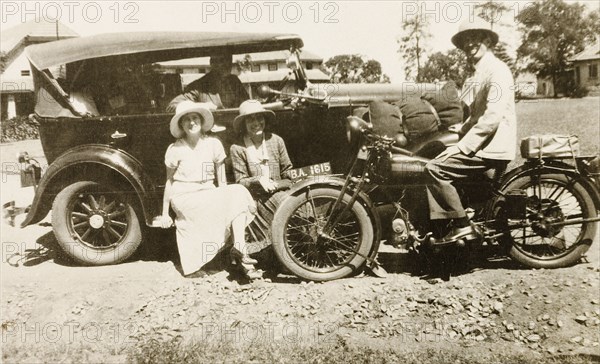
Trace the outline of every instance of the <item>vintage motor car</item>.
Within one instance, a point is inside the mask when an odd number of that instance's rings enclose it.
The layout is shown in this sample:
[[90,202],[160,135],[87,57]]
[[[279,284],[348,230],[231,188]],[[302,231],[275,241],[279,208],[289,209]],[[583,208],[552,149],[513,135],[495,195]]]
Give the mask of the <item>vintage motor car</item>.
[[[343,173],[348,170],[354,146],[348,139],[345,124],[346,116],[373,99],[396,100],[411,94],[417,95],[422,91],[418,86],[366,85],[316,85],[309,82],[300,61],[303,42],[299,36],[292,34],[254,34],[244,33],[141,32],[97,35],[30,46],[26,51],[31,64],[35,84],[36,102],[34,118],[39,124],[39,132],[45,156],[49,165],[39,182],[34,199],[22,227],[39,222],[51,211],[53,231],[60,246],[68,255],[81,264],[94,265],[113,264],[123,261],[132,255],[143,241],[143,233],[153,226],[154,219],[161,214],[161,203],[165,180],[164,154],[168,145],[174,141],[168,127],[172,114],[164,111],[170,100],[183,91],[180,75],[162,73],[154,66],[159,62],[229,53],[235,55],[282,50],[290,51],[285,88],[290,94],[274,90],[263,92],[265,106],[275,111],[277,116],[273,130],[285,140],[294,166],[301,167],[326,163],[327,173]],[[238,109],[221,109],[214,112],[215,123],[227,129],[217,134],[227,150],[235,138],[231,126]],[[424,141],[412,150],[431,150],[431,143]],[[313,167],[308,173],[321,170]]]

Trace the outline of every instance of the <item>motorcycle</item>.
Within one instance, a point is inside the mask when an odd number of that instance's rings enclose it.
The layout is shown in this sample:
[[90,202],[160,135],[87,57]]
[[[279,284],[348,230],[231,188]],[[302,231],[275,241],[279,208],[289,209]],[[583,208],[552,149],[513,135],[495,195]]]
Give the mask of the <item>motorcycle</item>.
[[289,192],[289,197],[278,207],[273,220],[273,249],[278,259],[286,269],[300,278],[316,281],[324,281],[344,278],[356,273],[366,266],[378,275],[386,272],[376,259],[382,239],[402,252],[414,254],[430,254],[451,247],[465,247],[488,246],[493,247],[525,266],[533,268],[557,268],[572,265],[581,259],[595,238],[600,207],[600,157],[579,157],[574,154],[567,158],[540,155],[507,172],[506,164],[500,165],[478,180],[459,185],[462,200],[477,236],[470,240],[443,241],[442,237],[449,231],[450,225],[430,220],[425,195],[427,177],[425,167],[430,158],[395,145],[396,140],[373,132],[373,125],[356,116],[349,116],[347,121],[348,135],[359,135],[358,150],[348,174],[308,177],[298,183]]

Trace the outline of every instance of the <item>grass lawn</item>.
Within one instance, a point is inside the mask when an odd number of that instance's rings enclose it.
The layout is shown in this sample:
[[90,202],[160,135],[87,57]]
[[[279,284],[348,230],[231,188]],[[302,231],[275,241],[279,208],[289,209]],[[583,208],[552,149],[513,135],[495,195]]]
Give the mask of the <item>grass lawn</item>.
[[524,353],[492,352],[488,349],[464,348],[446,343],[440,344],[439,348],[429,349],[422,348],[411,350],[396,342],[391,342],[379,348],[349,345],[339,336],[337,342],[326,345],[322,344],[310,345],[291,345],[283,343],[261,341],[242,347],[230,342],[223,342],[213,345],[209,345],[199,342],[183,342],[177,339],[164,342],[146,342],[129,352],[128,361],[132,363],[196,363],[207,362],[242,363],[280,363],[284,364],[307,363],[363,363],[382,364],[393,363],[416,364],[427,363],[450,364],[537,364],[541,363],[554,364],[570,363],[575,364],[591,364],[597,362],[594,355],[577,354],[567,355],[555,355]]
[[534,134],[574,134],[579,136],[582,154],[600,154],[600,97],[588,97],[581,99],[549,99],[522,101],[517,103],[518,133],[519,139]]
[[[588,97],[580,99],[554,99],[524,100],[517,103],[516,107],[518,123],[518,139],[535,134],[575,134],[579,136],[583,154],[600,154],[600,97]],[[39,140],[25,141],[0,144],[2,153],[0,162],[14,162],[19,151],[29,151],[30,155],[39,159],[43,154]]]

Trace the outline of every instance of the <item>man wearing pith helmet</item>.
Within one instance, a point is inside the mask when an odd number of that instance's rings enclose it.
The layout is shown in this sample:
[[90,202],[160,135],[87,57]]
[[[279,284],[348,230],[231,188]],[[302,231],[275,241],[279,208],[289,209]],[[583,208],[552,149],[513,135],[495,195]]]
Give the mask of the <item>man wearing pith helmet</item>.
[[455,241],[460,239],[467,240],[474,237],[474,233],[453,183],[458,180],[469,179],[490,169],[502,170],[515,156],[517,138],[516,133],[517,129],[514,96],[514,82],[512,74],[508,66],[494,55],[492,49],[498,43],[499,37],[482,18],[472,17],[468,21],[464,22],[451,40],[454,45],[465,53],[469,63],[474,66],[475,72],[468,85],[473,93],[472,102],[470,106],[470,117],[462,126],[460,133],[462,137],[456,145],[451,146],[427,164],[426,168],[432,180],[428,188],[428,199],[431,219],[452,220],[452,230],[441,242]]

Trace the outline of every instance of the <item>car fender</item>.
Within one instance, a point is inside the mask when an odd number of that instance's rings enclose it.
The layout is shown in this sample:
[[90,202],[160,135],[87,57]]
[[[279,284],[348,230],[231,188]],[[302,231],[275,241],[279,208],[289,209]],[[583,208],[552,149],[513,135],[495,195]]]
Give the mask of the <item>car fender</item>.
[[[313,176],[307,177],[294,184],[288,192],[290,195],[295,196],[299,195],[309,188],[332,187],[342,189],[346,179],[335,175],[322,175],[320,176]],[[374,229],[374,242],[370,253],[369,258],[373,260],[375,259],[379,249],[381,238],[381,217],[370,197],[364,192],[362,191],[358,194],[357,201],[365,207],[372,221]]]
[[39,182],[33,202],[27,216],[20,226],[24,227],[39,222],[46,216],[56,195],[66,184],[85,178],[85,176],[74,178],[73,173],[69,173],[80,167],[93,167],[107,169],[117,174],[130,184],[139,199],[141,209],[147,224],[151,224],[152,214],[156,209],[155,202],[156,191],[154,185],[150,179],[143,171],[142,165],[135,158],[124,151],[99,144],[81,145],[68,150],[53,161],[49,166]]

